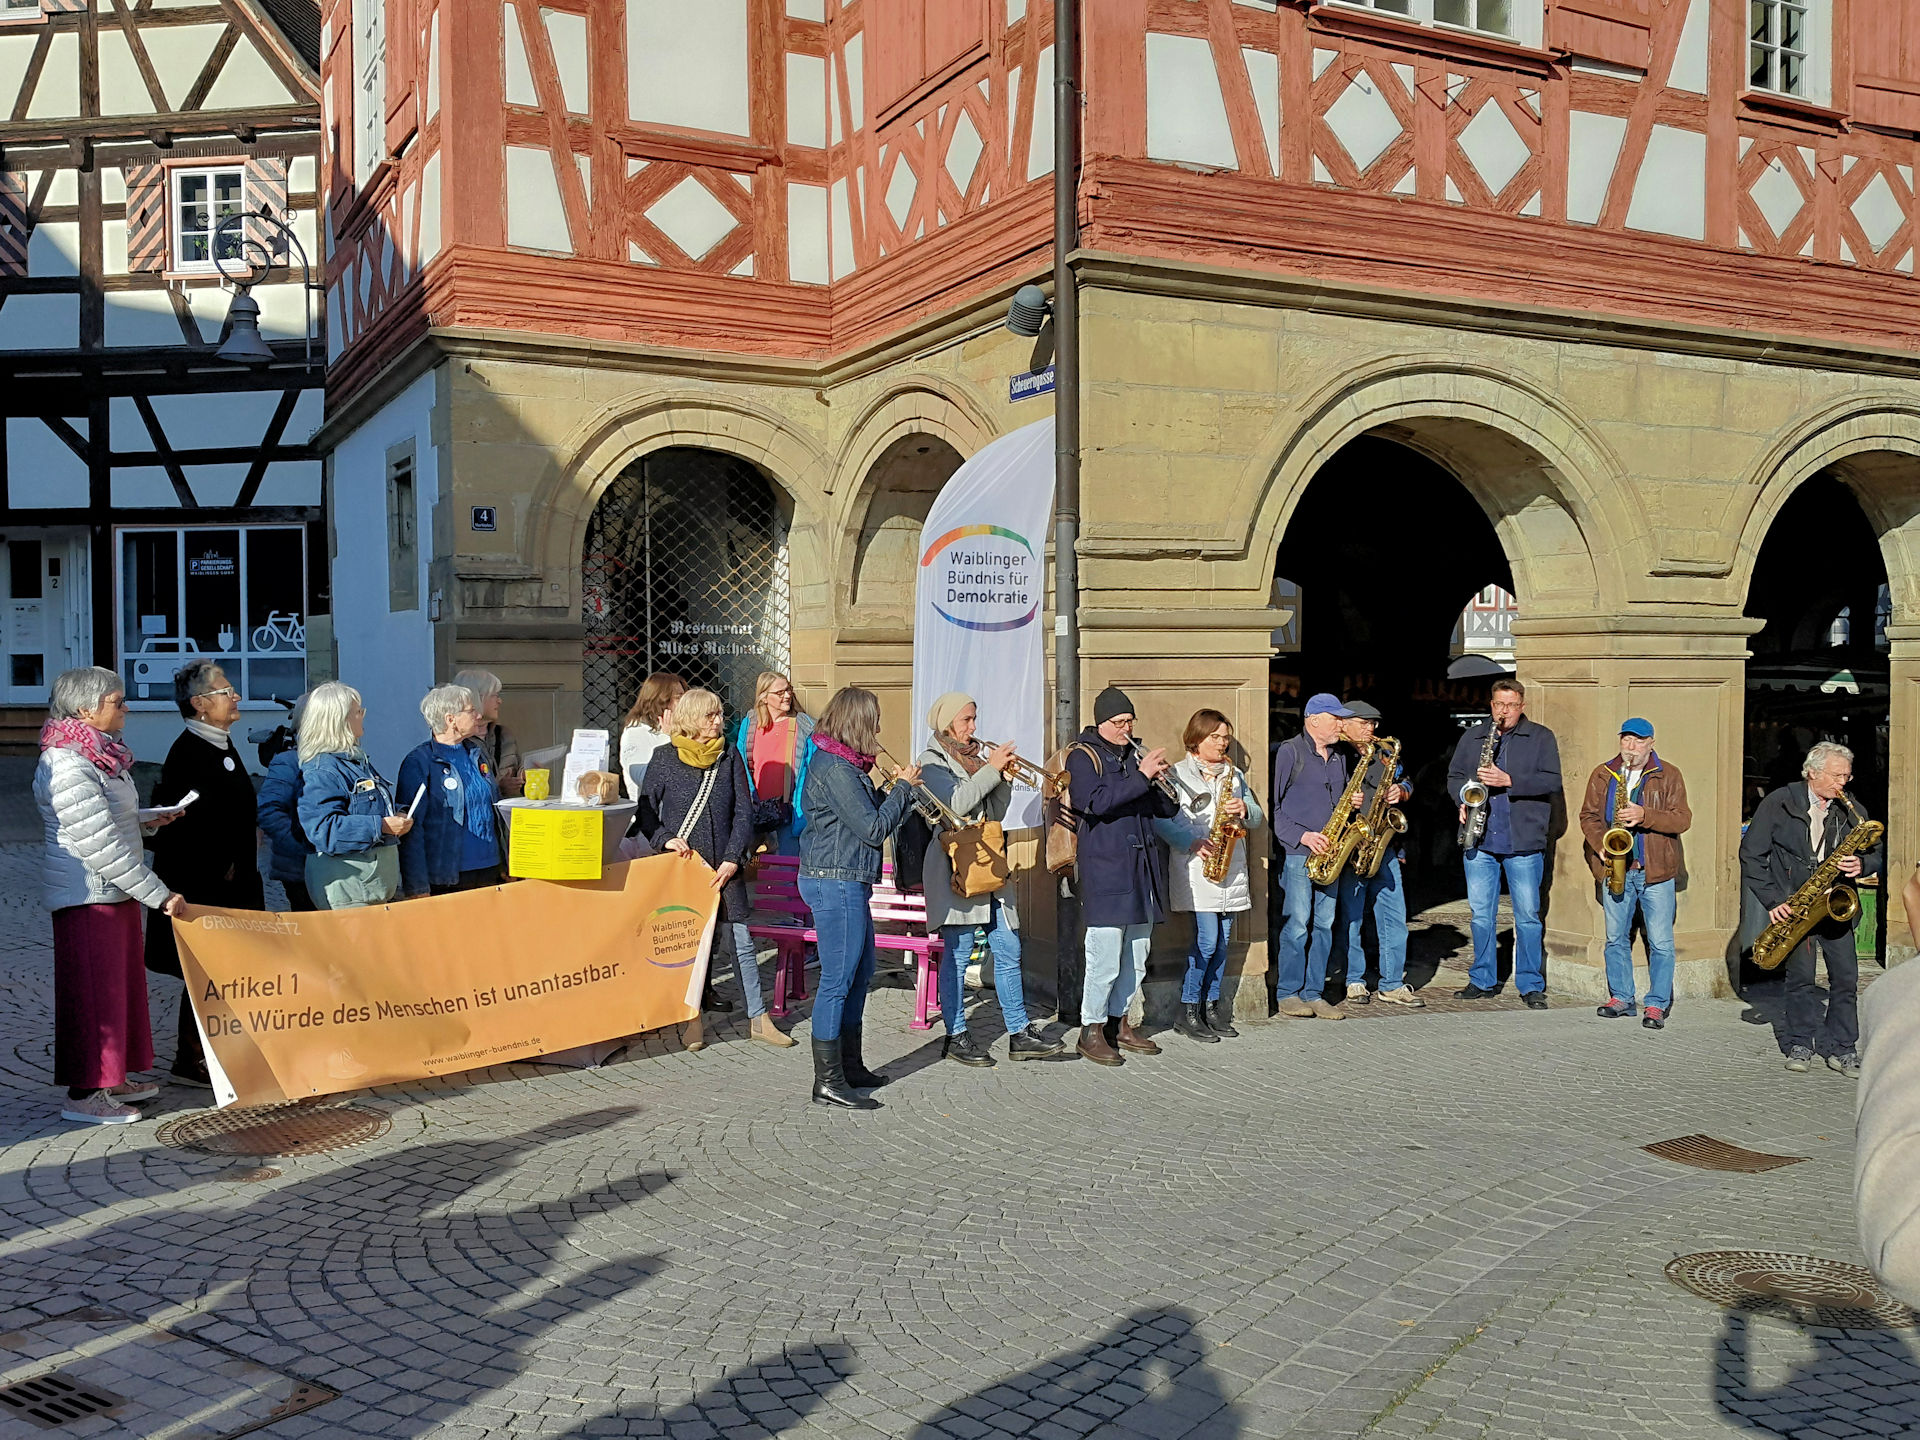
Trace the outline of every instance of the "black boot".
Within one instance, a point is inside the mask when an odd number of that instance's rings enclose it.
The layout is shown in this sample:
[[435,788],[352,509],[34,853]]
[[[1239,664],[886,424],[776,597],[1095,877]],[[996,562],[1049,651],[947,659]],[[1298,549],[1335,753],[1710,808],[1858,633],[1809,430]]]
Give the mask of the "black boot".
[[862,1034],[860,1028],[843,1028],[840,1043],[844,1073],[847,1083],[856,1089],[873,1089],[882,1087],[889,1083],[889,1078],[867,1068],[862,1057]]
[[879,1102],[859,1094],[849,1086],[843,1067],[840,1040],[813,1040],[812,1045],[815,1079],[811,1094],[813,1103],[859,1110],[881,1109]]
[[1230,1010],[1225,1000],[1217,1000],[1201,1007],[1202,1017],[1217,1037],[1238,1038],[1240,1032],[1232,1025]]
[[1219,1043],[1220,1038],[1211,1031],[1203,1017],[1201,1003],[1183,1003],[1175,1022],[1175,1029],[1188,1038],[1203,1043]]
[[724,1014],[731,1013],[735,1007],[731,1001],[719,996],[709,982],[702,991],[701,1008],[703,1012]]
[[1118,1050],[1118,1045],[1120,1022],[1121,1017],[1110,1017],[1104,1019],[1101,1025],[1102,1037],[1108,1047]]
[[964,1065],[983,1068],[993,1066],[996,1062],[988,1052],[979,1045],[968,1029],[956,1034],[949,1034],[943,1043],[942,1058],[952,1060]]

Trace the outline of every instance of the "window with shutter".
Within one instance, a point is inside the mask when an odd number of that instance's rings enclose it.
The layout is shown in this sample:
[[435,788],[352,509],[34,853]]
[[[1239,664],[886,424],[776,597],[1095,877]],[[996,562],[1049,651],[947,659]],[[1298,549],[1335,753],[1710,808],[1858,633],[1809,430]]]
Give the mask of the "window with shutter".
[[864,49],[875,118],[883,122],[933,88],[987,55],[989,31],[987,0],[866,0]]
[[168,189],[165,166],[153,164],[125,167],[128,268],[133,273],[163,271],[168,267],[167,213]]
[[1650,34],[1654,17],[1652,0],[1558,0],[1552,19],[1552,43],[1555,48],[1612,64],[1643,70],[1651,66]]
[[243,262],[245,248],[244,221],[221,228],[223,222],[240,215],[246,206],[245,168],[240,164],[200,168],[178,167],[167,175],[172,198],[168,216],[171,244],[170,269],[179,272],[217,273],[216,253],[221,261]]
[[415,89],[415,74],[418,28],[417,0],[390,0],[393,8],[385,61],[387,93],[386,99],[385,144],[388,155],[399,155],[419,129],[418,106]]
[[1920,133],[1920,14],[1912,0],[1852,0],[1853,92],[1850,111],[1857,122]]
[[364,186],[387,156],[386,139],[387,96],[386,71],[385,0],[352,0],[352,57],[355,79],[353,98],[353,139],[355,186]]
[[28,193],[25,174],[0,172],[0,277],[24,277],[27,273],[27,251],[33,228],[28,205]]

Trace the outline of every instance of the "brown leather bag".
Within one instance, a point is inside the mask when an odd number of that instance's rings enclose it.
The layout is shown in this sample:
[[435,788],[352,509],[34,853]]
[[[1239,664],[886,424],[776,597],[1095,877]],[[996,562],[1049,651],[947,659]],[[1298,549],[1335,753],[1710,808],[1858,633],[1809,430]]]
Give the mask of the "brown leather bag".
[[971,899],[997,892],[1006,885],[1010,873],[1007,859],[1003,826],[997,820],[981,820],[942,832],[937,838],[950,863],[951,887],[957,897]]
[[[1048,793],[1043,798],[1042,809],[1045,832],[1045,863],[1049,872],[1058,874],[1073,868],[1077,861],[1078,815],[1071,807],[1069,791],[1064,787],[1057,793]],[[1101,756],[1085,743],[1076,741],[1054,753],[1047,763],[1046,770],[1055,773],[1066,770],[1068,756],[1076,749],[1088,756],[1098,775],[1104,768]]]

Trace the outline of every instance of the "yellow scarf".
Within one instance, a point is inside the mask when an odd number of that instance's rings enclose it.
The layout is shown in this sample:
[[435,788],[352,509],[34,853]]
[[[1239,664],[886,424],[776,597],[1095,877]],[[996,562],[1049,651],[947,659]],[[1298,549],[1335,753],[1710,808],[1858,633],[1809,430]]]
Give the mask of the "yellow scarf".
[[701,740],[695,740],[676,734],[669,737],[681,760],[693,768],[701,769],[709,768],[718,760],[724,741],[718,737]]

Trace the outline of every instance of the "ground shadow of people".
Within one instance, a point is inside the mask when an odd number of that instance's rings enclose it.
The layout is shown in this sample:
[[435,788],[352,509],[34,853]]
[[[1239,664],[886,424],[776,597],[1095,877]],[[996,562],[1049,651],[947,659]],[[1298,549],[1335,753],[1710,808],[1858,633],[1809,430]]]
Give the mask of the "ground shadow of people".
[[[1905,1435],[1920,1417],[1920,1359],[1909,1344],[1913,1331],[1846,1329],[1801,1324],[1782,1307],[1758,1305],[1728,1309],[1714,1357],[1714,1392],[1716,1407],[1728,1419],[1760,1434]],[[1776,1385],[1755,1385],[1753,1320],[1770,1317],[1801,1332],[1813,1353],[1795,1362],[1785,1381]]]
[[[1044,1420],[1079,1434],[1172,1436],[1225,1440],[1245,1433],[1245,1419],[1228,1394],[1221,1376],[1205,1365],[1206,1342],[1196,1334],[1192,1313],[1174,1307],[1138,1310],[1083,1347],[1035,1365],[942,1408],[910,1432],[910,1440],[943,1440],[955,1434],[981,1435],[1045,1430]],[[1109,1425],[1124,1414],[1125,1430]]]
[[785,1432],[804,1421],[824,1404],[826,1396],[856,1372],[855,1351],[845,1344],[786,1345],[778,1356],[731,1369],[685,1404],[664,1407],[654,1406],[621,1407],[586,1420],[557,1436],[553,1440],[589,1440],[594,1437],[636,1434],[726,1436],[744,1440]]

